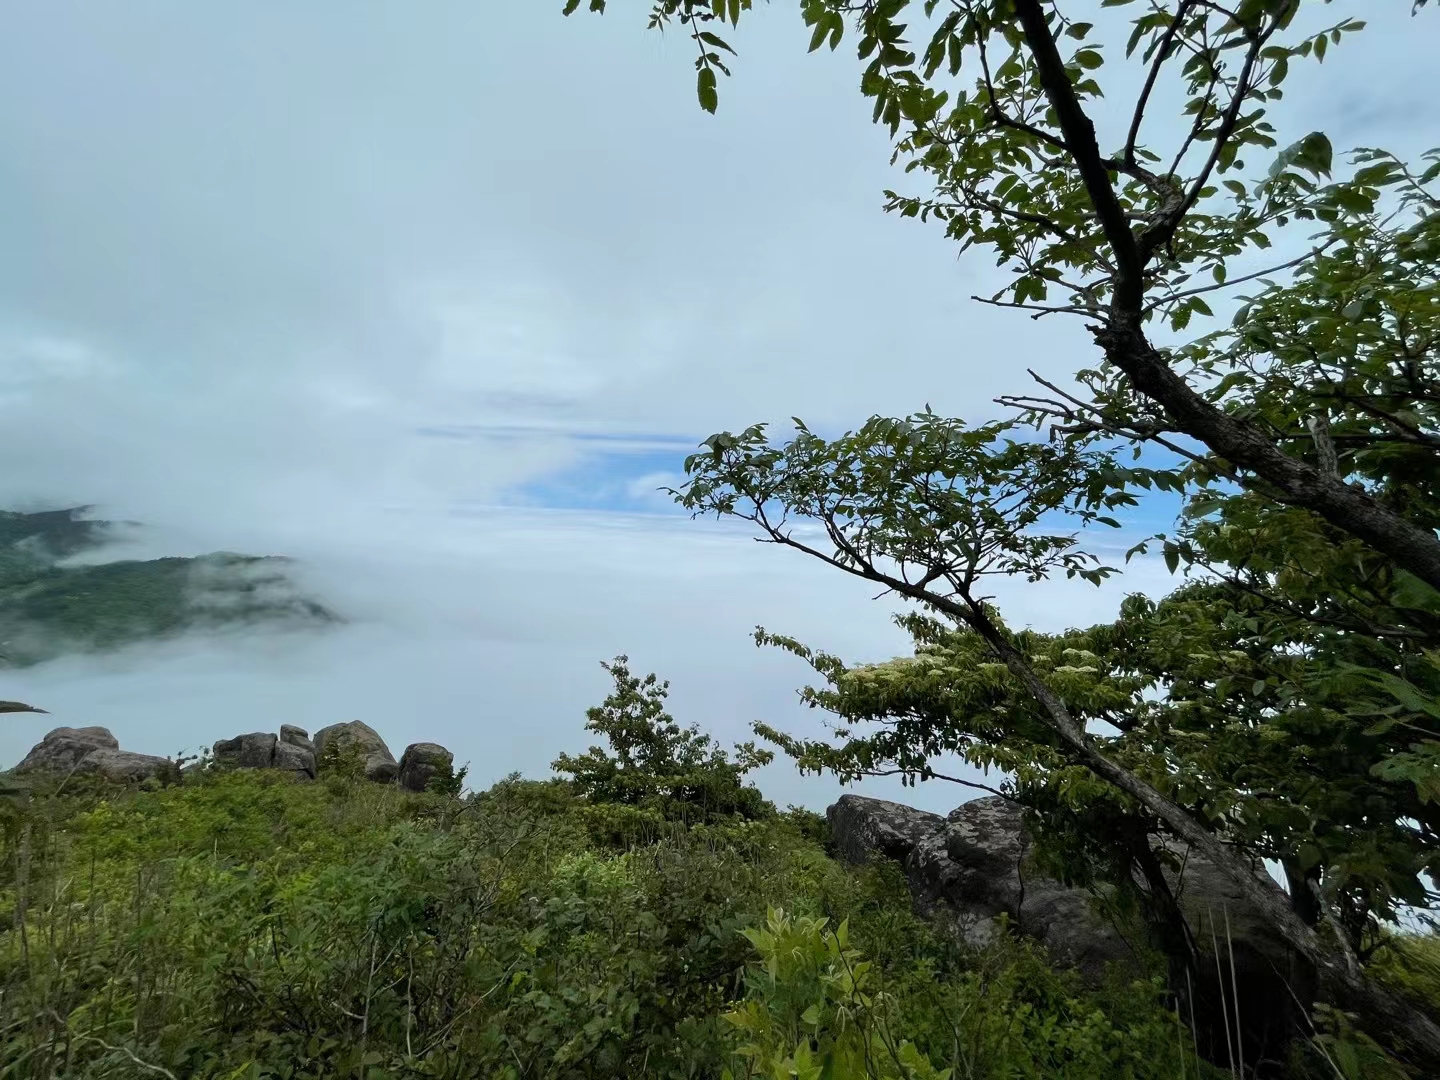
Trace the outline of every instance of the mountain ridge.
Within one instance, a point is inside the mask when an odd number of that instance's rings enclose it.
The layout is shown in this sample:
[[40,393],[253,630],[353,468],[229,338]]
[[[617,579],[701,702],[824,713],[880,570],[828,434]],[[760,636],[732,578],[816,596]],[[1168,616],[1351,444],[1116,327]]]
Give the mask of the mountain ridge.
[[143,528],[137,522],[117,522],[89,516],[93,505],[35,511],[0,510],[0,668],[28,667],[69,654],[103,652],[142,642],[172,639],[189,633],[241,626],[271,628],[332,625],[345,620],[323,603],[302,593],[286,571],[295,560],[281,555],[259,556],[220,551],[199,555],[68,563],[74,557],[103,550],[115,541],[118,527]]

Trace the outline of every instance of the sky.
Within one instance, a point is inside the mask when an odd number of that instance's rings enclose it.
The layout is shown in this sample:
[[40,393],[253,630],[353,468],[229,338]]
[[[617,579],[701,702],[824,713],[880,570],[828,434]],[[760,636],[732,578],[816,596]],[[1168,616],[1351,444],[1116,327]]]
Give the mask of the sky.
[[[823,719],[795,701],[809,669],[750,640],[757,623],[858,662],[903,654],[906,642],[871,589],[713,522],[690,522],[654,490],[677,479],[682,457],[712,431],[798,415],[823,431],[924,407],[974,421],[997,416],[994,395],[1028,389],[1027,366],[1056,377],[1094,360],[1082,327],[983,307],[968,299],[1004,282],[988,256],[958,254],[936,229],[882,214],[882,188],[919,183],[890,170],[885,132],[870,125],[852,50],[804,55],[808,34],[790,3],[754,12],[730,38],[741,53],[713,118],[695,106],[689,42],[644,30],[644,4],[614,2],[608,15],[561,18],[559,1],[504,5],[469,2],[205,5],[172,0],[56,0],[8,8],[0,68],[0,505],[22,509],[82,504],[149,526],[133,555],[192,554],[218,549],[296,556],[302,582],[351,620],[327,634],[193,640],[0,675],[0,697],[35,701],[54,716],[11,719],[0,732],[0,763],[16,760],[52,723],[108,725],[126,748],[169,754],[246,731],[364,719],[398,752],[410,741],[444,742],[480,786],[513,771],[543,776],[555,754],[589,745],[583,715],[609,688],[600,661],[621,653],[672,682],[672,712],[731,742],[758,720],[813,735]],[[1372,26],[1318,67],[1301,64],[1275,120],[1283,136],[1325,127],[1337,147],[1378,144],[1411,154],[1440,142],[1440,119],[1422,96],[1434,50],[1405,2],[1317,6],[1327,20],[1362,12]],[[1012,624],[1055,630],[1107,618],[1126,591],[1164,592],[1165,570],[1141,560],[1114,586],[1002,583],[996,589]],[[759,780],[776,801],[824,808],[839,788],[776,763]],[[944,811],[964,797],[952,787],[872,781],[858,790]],[[1141,534],[1164,527],[1170,504],[1146,507],[1128,523]]]

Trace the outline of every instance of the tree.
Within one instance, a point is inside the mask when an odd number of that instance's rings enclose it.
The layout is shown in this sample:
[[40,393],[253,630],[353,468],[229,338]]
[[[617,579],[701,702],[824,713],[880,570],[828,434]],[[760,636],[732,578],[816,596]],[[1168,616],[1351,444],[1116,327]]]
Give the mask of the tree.
[[[869,59],[860,87],[896,140],[895,158],[934,177],[935,194],[919,198],[886,191],[887,209],[941,223],[965,247],[980,243],[994,248],[1016,279],[988,301],[1035,312],[1081,315],[1109,366],[1107,383],[1140,395],[1163,419],[1133,411],[1120,430],[1149,441],[1177,431],[1201,442],[1249,481],[1263,481],[1282,502],[1306,508],[1385,553],[1435,588],[1440,588],[1440,539],[1356,487],[1284,451],[1262,428],[1213,404],[1176,370],[1167,351],[1154,345],[1145,328],[1160,315],[1178,330],[1209,309],[1195,275],[1208,272],[1224,285],[1229,263],[1272,245],[1267,231],[1293,222],[1375,210],[1381,189],[1401,182],[1393,171],[1374,172],[1344,192],[1315,182],[1331,173],[1333,152],[1324,133],[1311,133],[1279,154],[1268,177],[1251,188],[1231,176],[1245,167],[1241,153],[1276,147],[1265,103],[1279,99],[1292,60],[1324,55],[1365,22],[1347,18],[1310,35],[1288,37],[1303,0],[1240,0],[1230,7],[1207,0],[1156,0],[1134,21],[1126,58],[1139,49],[1146,73],[1124,143],[1114,154],[1102,153],[1087,106],[1103,93],[1093,73],[1106,62],[1092,40],[1094,25],[1067,19],[1052,0],[950,0],[937,22],[940,0],[802,0],[802,14],[814,31],[810,49],[840,45],[847,15],[857,24],[860,59]],[[656,0],[651,27],[680,22],[699,45],[697,91],[701,106],[713,113],[718,105],[716,72],[729,73],[721,53],[734,50],[705,25],[737,20],[752,0]],[[1183,139],[1169,162],[1143,139],[1155,86],[1177,66],[1186,103]],[[923,52],[909,50],[901,17],[919,11],[936,25]],[[974,87],[951,94],[935,85],[958,74],[966,59],[981,70]],[[1135,0],[1105,0],[1104,7],[1126,7]],[[590,10],[604,12],[606,0],[590,0]]]
[[570,774],[578,791],[591,802],[627,805],[657,811],[668,819],[702,821],[737,815],[754,820],[772,811],[757,789],[744,781],[745,774],[773,760],[773,754],[750,743],[737,746],[734,760],[695,725],[681,727],[663,708],[669,684],[660,682],[653,673],[641,678],[631,674],[626,655],[602,665],[614,680],[614,689],[602,704],[587,710],[586,729],[606,736],[610,750],[597,746],[578,756],[562,754],[553,764],[555,771]]
[[[1122,143],[1102,151],[1091,115],[1105,58],[1092,25],[1071,20],[1048,0],[802,0],[813,46],[838,46],[852,17],[867,66],[860,85],[909,170],[929,174],[933,190],[920,196],[886,192],[887,209],[941,225],[963,247],[988,246],[1014,274],[1013,283],[982,302],[1084,319],[1103,362],[1077,375],[1077,392],[1046,383],[1047,396],[1005,399],[1021,410],[1015,420],[972,428],[925,412],[901,421],[879,418],[831,442],[798,425],[795,439],[773,445],[760,427],[713,436],[686,464],[685,507],[752,520],[764,539],[798,549],[922,604],[956,642],[988,652],[987,677],[1006,684],[1006,711],[979,712],[960,690],[981,677],[977,669],[911,670],[940,700],[892,736],[889,762],[922,779],[937,747],[961,749],[1054,785],[1079,775],[1217,863],[1317,972],[1327,995],[1432,1069],[1440,1068],[1440,1027],[1365,976],[1364,930],[1401,900],[1431,901],[1423,874],[1434,871],[1440,561],[1435,483],[1440,202],[1427,186],[1440,175],[1440,153],[1417,171],[1379,150],[1359,150],[1338,182],[1330,140],[1316,131],[1281,149],[1265,116],[1295,60],[1318,59],[1364,25],[1352,18],[1300,33],[1301,0],[1153,0],[1132,22],[1126,57],[1137,57],[1141,84]],[[1054,524],[1107,525],[1140,487],[1187,492],[1189,519],[1163,549],[1173,569],[1183,562],[1220,584],[1129,613],[1109,633],[1139,633],[1151,666],[1124,665],[1091,687],[1118,735],[1095,730],[1072,664],[1047,664],[1041,644],[1011,632],[980,590],[991,574],[1107,576],[1111,571]],[[696,40],[699,103],[713,113],[728,44],[713,32],[751,8],[750,0],[658,0],[651,26],[681,23]],[[1158,321],[1177,334],[1211,313],[1207,296],[1255,280],[1265,288],[1242,307],[1231,328],[1172,349],[1151,340]],[[1251,272],[1248,261],[1305,222],[1321,226],[1300,256]],[[1170,146],[1148,115],[1167,81],[1187,102]],[[1295,876],[1289,893],[1254,873],[1250,856],[1277,856]],[[1163,449],[1176,464],[1155,469],[1121,465],[1121,447]],[[1300,807],[1327,815],[1317,837],[1280,807],[1301,792]],[[1203,632],[1198,661],[1164,645],[1175,633]],[[901,17],[928,19],[928,43],[912,51]],[[1249,183],[1243,154],[1272,156],[1268,172]],[[1058,446],[1041,446],[1020,429],[1047,423]],[[1224,775],[1258,751],[1261,775]],[[1135,687],[1148,683],[1162,698],[1156,706]],[[971,84],[944,89],[965,67]]]

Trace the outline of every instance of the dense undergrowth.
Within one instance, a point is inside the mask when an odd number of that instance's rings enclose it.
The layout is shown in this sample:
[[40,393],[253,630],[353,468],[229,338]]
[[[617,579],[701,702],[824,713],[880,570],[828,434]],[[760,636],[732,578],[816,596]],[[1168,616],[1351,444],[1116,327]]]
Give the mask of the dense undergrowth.
[[23,1077],[684,1077],[760,1076],[1151,1077],[1197,1076],[1184,1034],[1152,985],[1139,982],[1092,995],[1019,943],[968,956],[942,941],[912,915],[902,881],[885,867],[851,870],[824,854],[822,820],[803,811],[676,826],[633,807],[586,803],[568,782],[505,781],[479,796],[418,795],[342,778],[307,785],[260,771],[205,776],[166,788],[123,792],[75,788],[8,810],[0,963],[0,1076]]
[[[893,863],[847,866],[830,857],[825,819],[801,809],[779,812],[742,778],[765,758],[748,743],[731,755],[664,712],[665,684],[631,675],[623,656],[610,666],[615,692],[586,716],[608,745],[554,762],[563,778],[542,782],[511,777],[482,793],[462,794],[463,772],[437,777],[422,795],[365,780],[358,756],[325,755],[320,782],[299,782],[287,771],[218,769],[213,762],[126,789],[89,776],[30,780],[0,801],[0,1078],[361,1078],[766,1078],[770,1080],[1167,1080],[1226,1075],[1201,1062],[1164,979],[1117,973],[1098,991],[1052,967],[1037,946],[1005,937],[982,950],[965,949],[913,914],[905,881]],[[1358,1079],[1399,1074],[1337,1014],[1297,1051],[1295,1075]],[[1394,983],[1422,1000],[1440,993],[1440,980],[1398,942],[1388,962]]]

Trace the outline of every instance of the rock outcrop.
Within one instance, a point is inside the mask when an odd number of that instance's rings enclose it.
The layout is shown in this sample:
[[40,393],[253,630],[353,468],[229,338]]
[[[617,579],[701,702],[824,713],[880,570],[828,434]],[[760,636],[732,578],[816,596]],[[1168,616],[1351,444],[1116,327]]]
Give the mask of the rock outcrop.
[[321,770],[325,769],[327,753],[354,753],[358,755],[366,778],[379,783],[394,783],[398,774],[398,764],[380,735],[361,721],[352,721],[321,728],[314,736],[316,759]]
[[[213,766],[223,769],[274,769],[288,772],[301,780],[315,780],[326,749],[355,754],[366,778],[379,783],[398,784],[410,791],[425,791],[431,779],[453,767],[453,754],[443,746],[432,742],[411,743],[398,764],[380,735],[364,723],[358,721],[324,727],[311,739],[304,727],[282,724],[278,735],[268,732],[252,732],[214,742],[211,753]],[[121,750],[113,734],[104,727],[60,728],[50,731],[12,771],[18,784],[24,773],[93,774],[124,783],[161,776],[173,763],[167,758]],[[179,770],[187,778],[206,767],[202,760]]]
[[[834,846],[839,857],[856,863],[882,857],[902,864],[917,911],[935,918],[962,941],[981,946],[996,935],[1003,914],[1014,930],[1042,942],[1055,959],[1074,966],[1087,981],[1096,982],[1110,964],[1135,962],[1144,928],[1118,925],[1104,914],[1097,897],[1037,873],[1028,859],[1031,843],[1018,807],[996,796],[968,801],[944,818],[889,801],[845,795],[826,811]],[[1223,980],[1227,996],[1236,985],[1241,988],[1238,1011],[1232,999],[1228,1010],[1239,1013],[1251,1058],[1284,1041],[1302,1019],[1291,1012],[1295,996],[1305,996],[1311,978],[1258,912],[1245,901],[1227,875],[1193,851],[1183,856],[1184,873],[1172,875],[1171,886],[1198,945],[1201,986],[1195,992],[1201,1005],[1218,1005],[1224,1000],[1211,991]],[[1224,1030],[1217,1011],[1207,1008],[1214,1025],[1201,1018],[1201,1037],[1217,1055],[1223,1051]]]
[[833,842],[841,859],[854,864],[862,864],[878,856],[903,864],[922,840],[941,831],[946,823],[942,816],[890,801],[850,795],[844,795],[826,811]]
[[94,726],[81,728],[61,727],[48,732],[29,752],[15,768],[16,773],[31,771],[69,772],[91,753],[101,749],[118,750],[120,745],[111,732],[103,727]]
[[13,770],[16,775],[48,773],[55,776],[96,775],[115,782],[129,783],[162,777],[175,763],[164,757],[121,750],[113,734],[104,727],[93,726],[81,728],[61,727],[48,732]]
[[212,748],[213,759],[218,766],[236,768],[269,768],[273,762],[277,738],[274,733],[254,732],[216,741]]
[[880,856],[903,864],[917,911],[938,918],[953,934],[970,945],[981,946],[995,938],[1002,914],[1017,931],[1043,942],[1057,959],[1074,966],[1089,979],[1099,979],[1108,963],[1129,961],[1136,952],[1125,936],[1094,911],[1090,895],[1035,873],[1027,864],[1030,842],[1021,825],[1019,809],[1004,800],[994,797],[967,801],[945,818],[888,801],[845,795],[827,811],[832,836],[840,857],[856,863]]
[[313,751],[297,745],[282,742],[277,744],[269,767],[292,772],[298,779],[307,780],[314,779],[316,775],[316,761]]
[[423,742],[410,744],[401,756],[398,768],[398,779],[401,787],[413,792],[424,792],[432,778],[440,774],[449,772],[453,767],[453,754],[446,748],[436,743]]
[[169,758],[110,748],[100,748],[93,751],[80,760],[73,770],[78,775],[97,775],[109,781],[120,783],[136,783],[162,776],[166,770],[174,768],[174,762]]
[[283,724],[280,736],[266,732],[250,733],[219,741],[213,745],[212,754],[215,764],[222,768],[272,768],[292,772],[298,779],[313,779],[316,774],[315,754],[304,729]]
[[315,750],[314,744],[308,735],[306,729],[290,724],[282,724],[280,728],[279,743],[295,746],[301,749],[306,750],[313,754]]

